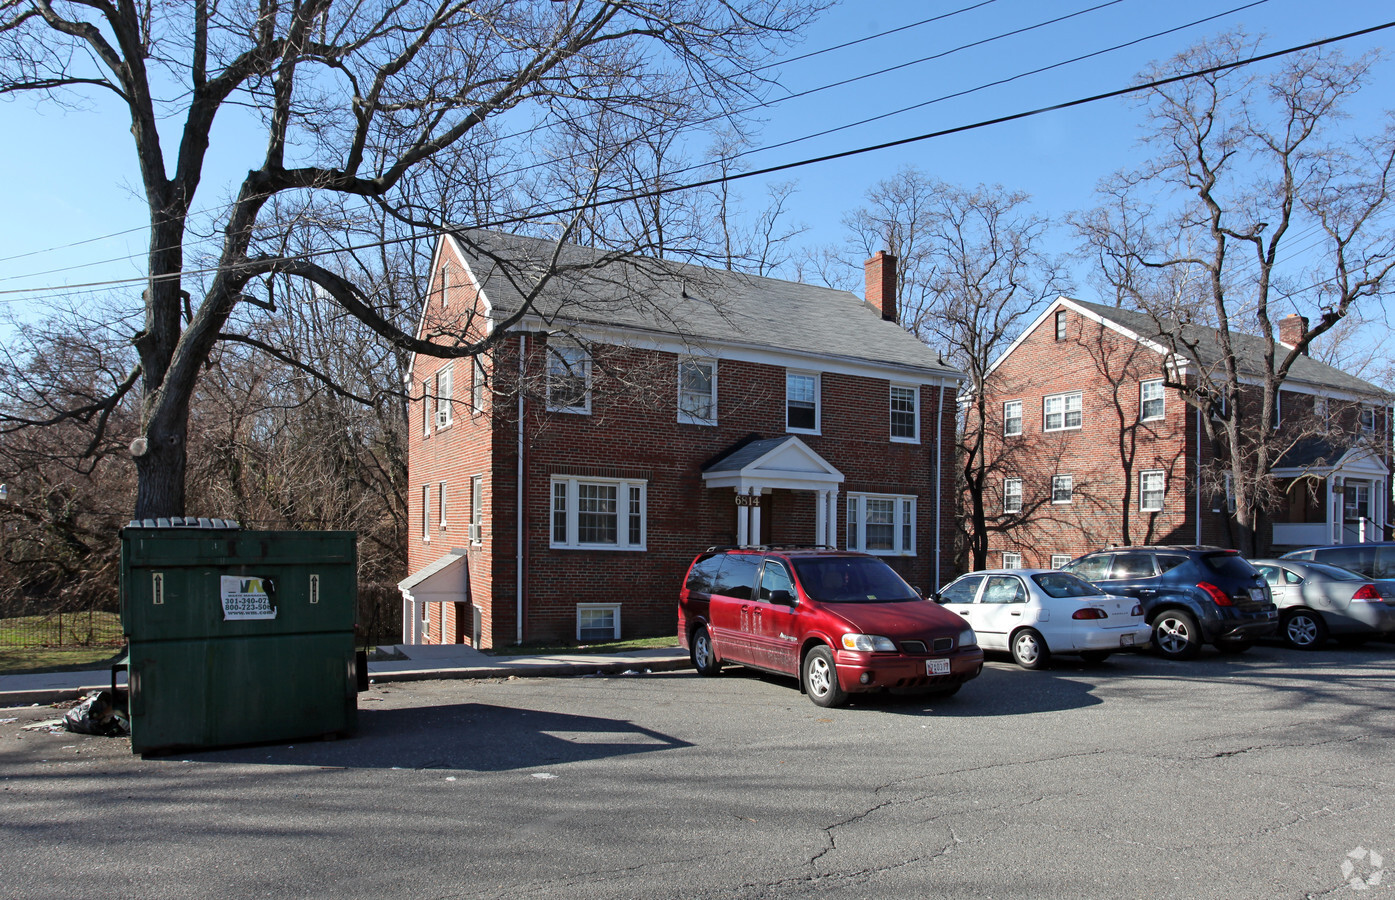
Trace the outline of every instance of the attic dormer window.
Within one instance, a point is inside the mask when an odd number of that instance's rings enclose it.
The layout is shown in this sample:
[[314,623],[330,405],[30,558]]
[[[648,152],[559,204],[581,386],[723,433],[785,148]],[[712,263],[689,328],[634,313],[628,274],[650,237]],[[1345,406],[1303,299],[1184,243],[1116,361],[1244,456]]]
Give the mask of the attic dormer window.
[[1058,310],[1055,314],[1054,324],[1055,328],[1055,341],[1063,341],[1067,339],[1066,325],[1067,315],[1065,310]]

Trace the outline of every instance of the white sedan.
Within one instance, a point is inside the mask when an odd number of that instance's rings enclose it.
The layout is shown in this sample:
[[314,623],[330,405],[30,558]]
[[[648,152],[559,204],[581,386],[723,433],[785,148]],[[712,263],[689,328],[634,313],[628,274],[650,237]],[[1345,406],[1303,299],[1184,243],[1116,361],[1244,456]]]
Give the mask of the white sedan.
[[1020,666],[1033,670],[1044,666],[1052,653],[1075,653],[1088,662],[1102,662],[1111,652],[1145,645],[1152,635],[1140,603],[1132,598],[1109,594],[1067,571],[1035,569],[1000,569],[979,571],[962,576],[935,594],[933,598],[971,623],[982,649],[1009,651]]

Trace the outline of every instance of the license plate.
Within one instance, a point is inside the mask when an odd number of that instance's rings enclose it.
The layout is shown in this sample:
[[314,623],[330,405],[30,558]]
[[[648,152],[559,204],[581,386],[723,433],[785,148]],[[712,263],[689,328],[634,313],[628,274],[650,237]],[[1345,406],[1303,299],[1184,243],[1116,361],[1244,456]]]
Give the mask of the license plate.
[[1131,634],[1121,635],[1120,646],[1125,647],[1134,646],[1135,642],[1135,635]]
[[930,659],[926,661],[927,675],[945,675],[951,673],[950,661],[943,659]]
[[1250,592],[1252,599],[1256,602],[1261,603],[1265,602],[1265,595],[1263,589],[1259,588],[1251,588]]

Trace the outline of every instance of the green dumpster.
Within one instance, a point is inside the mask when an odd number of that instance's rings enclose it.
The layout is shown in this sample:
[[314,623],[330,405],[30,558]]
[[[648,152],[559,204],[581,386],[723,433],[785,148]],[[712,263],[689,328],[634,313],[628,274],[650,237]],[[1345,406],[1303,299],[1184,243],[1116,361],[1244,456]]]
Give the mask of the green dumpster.
[[121,617],[128,644],[128,690],[133,752],[142,753],[345,735],[357,727],[357,676],[354,632],[357,588],[356,543],[354,532],[300,532],[244,530],[226,520],[174,518],[133,522],[122,531]]

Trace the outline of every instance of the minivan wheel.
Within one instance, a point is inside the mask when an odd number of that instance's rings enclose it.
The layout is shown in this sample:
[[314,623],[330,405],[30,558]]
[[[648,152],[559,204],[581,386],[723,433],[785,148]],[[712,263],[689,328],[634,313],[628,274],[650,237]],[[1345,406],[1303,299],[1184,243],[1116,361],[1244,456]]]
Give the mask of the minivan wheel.
[[1153,643],[1159,654],[1168,659],[1181,660],[1194,658],[1201,650],[1201,635],[1196,621],[1189,613],[1179,610],[1165,610],[1152,621],[1153,633]]
[[700,626],[694,633],[690,642],[690,657],[696,671],[703,676],[714,676],[720,673],[722,665],[716,654],[711,641],[710,635],[706,626]]
[[1299,609],[1286,614],[1281,627],[1281,632],[1287,644],[1293,648],[1303,650],[1316,650],[1327,641],[1328,629],[1320,614],[1304,609]]
[[838,682],[835,663],[831,652],[826,646],[819,646],[810,650],[805,658],[803,666],[803,680],[805,689],[812,702],[821,707],[833,707],[841,705],[846,701],[848,696]]
[[1022,667],[1031,670],[1039,669],[1045,666],[1050,657],[1050,653],[1044,640],[1039,633],[1031,629],[1022,629],[1013,636],[1011,643],[1011,653],[1014,661]]

